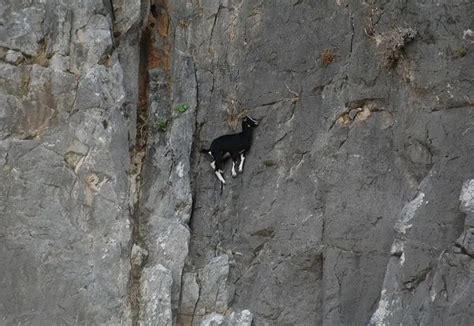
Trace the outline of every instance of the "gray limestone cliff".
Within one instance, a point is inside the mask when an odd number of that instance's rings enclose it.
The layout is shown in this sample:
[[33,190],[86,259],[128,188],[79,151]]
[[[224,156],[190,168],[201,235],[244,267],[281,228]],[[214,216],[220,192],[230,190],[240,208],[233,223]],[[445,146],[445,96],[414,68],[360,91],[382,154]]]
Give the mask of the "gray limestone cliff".
[[[240,0],[43,0],[5,0],[0,3],[0,315],[0,325],[206,325],[211,326],[324,325],[473,325],[474,319],[474,3],[470,0],[385,1],[311,0],[244,1]],[[259,120],[242,174],[232,179],[229,163],[224,174],[228,183],[222,189],[210,166],[211,159],[200,151],[219,135],[240,131],[240,119],[247,114]]]

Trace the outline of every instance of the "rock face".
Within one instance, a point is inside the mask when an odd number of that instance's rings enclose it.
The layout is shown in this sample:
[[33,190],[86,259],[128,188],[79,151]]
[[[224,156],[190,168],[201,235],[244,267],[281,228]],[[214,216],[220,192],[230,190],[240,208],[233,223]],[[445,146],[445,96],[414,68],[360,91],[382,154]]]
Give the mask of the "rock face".
[[[137,75],[128,73],[124,67],[128,65],[137,65],[138,60],[122,60],[113,35],[114,14],[100,1],[65,2],[61,1],[12,1],[0,3],[0,133],[1,191],[0,248],[1,265],[0,324],[5,325],[71,325],[126,324],[130,321],[128,312],[129,246],[131,235],[129,215],[129,176],[130,163],[128,132],[130,126],[126,106],[135,101],[124,85],[127,79],[136,84]],[[130,28],[139,25],[139,19],[131,20],[125,33],[138,33]],[[123,12],[125,21],[131,19]]]
[[[0,4],[0,255],[0,324],[11,325],[324,325],[474,325],[474,202],[474,91],[473,1],[242,1],[91,0],[74,2],[6,0]],[[247,113],[260,120],[243,173],[231,179],[229,165],[225,173],[227,184],[223,189],[209,166],[210,158],[201,152],[215,137],[240,130],[240,119]]]
[[[459,208],[459,195],[463,182],[473,174],[473,131],[472,64],[472,41],[463,36],[471,26],[467,13],[473,13],[473,4],[465,1],[446,4],[442,12],[438,6],[420,2],[402,3],[374,1],[371,5],[345,1],[322,2],[298,1],[275,3],[234,1],[230,3],[205,2],[201,9],[203,18],[193,18],[189,28],[198,80],[198,141],[204,148],[216,136],[227,132],[236,115],[246,109],[260,121],[243,174],[231,179],[221,194],[218,182],[209,170],[207,157],[196,154],[193,163],[195,197],[188,268],[190,272],[199,272],[214,257],[227,252],[231,263],[229,281],[236,289],[232,309],[251,309],[255,325],[311,325],[416,324],[469,324],[473,322],[469,267],[472,262],[465,249],[451,256],[446,253],[463,232],[465,216]],[[430,288],[445,277],[453,279],[447,283],[448,301],[440,293],[431,304]],[[434,27],[437,19],[444,22],[445,29]],[[464,237],[457,242],[468,244],[470,237]],[[454,258],[458,267],[449,266]]]

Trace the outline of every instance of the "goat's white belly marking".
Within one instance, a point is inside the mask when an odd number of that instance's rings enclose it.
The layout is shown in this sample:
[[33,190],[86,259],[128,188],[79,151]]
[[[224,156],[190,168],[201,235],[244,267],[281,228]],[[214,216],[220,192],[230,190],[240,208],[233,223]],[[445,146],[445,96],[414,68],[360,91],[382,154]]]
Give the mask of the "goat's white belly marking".
[[239,166],[239,173],[242,173],[243,171],[243,166],[245,159],[245,157],[243,153],[241,154],[241,158]]

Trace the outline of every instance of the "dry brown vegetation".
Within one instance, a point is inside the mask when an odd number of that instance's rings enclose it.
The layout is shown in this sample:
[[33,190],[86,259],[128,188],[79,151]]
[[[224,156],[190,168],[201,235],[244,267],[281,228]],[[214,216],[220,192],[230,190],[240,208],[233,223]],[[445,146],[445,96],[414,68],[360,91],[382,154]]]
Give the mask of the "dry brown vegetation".
[[331,49],[326,49],[322,52],[321,57],[322,63],[327,66],[328,65],[332,64],[334,61],[336,56],[333,50]]

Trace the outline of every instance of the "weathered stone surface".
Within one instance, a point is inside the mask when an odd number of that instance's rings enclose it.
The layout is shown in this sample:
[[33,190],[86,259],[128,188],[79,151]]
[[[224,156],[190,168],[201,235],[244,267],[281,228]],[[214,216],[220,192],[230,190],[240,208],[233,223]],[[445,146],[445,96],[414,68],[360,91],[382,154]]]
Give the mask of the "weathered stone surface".
[[196,305],[195,314],[202,316],[210,312],[215,311],[223,314],[226,311],[233,296],[232,289],[230,289],[228,285],[229,267],[229,257],[225,255],[212,258],[199,274],[199,281],[200,289],[198,301]]
[[5,57],[5,61],[8,63],[15,65],[19,64],[20,62],[24,60],[24,56],[21,53],[21,52],[13,50],[9,49],[11,50],[8,50]]
[[474,179],[472,179],[467,181],[463,184],[460,196],[460,208],[462,212],[466,213],[466,215],[473,215],[474,213]]
[[[56,324],[125,325],[130,323],[128,308],[128,286],[130,263],[129,181],[128,121],[121,111],[125,98],[122,63],[112,49],[111,15],[104,7],[102,1],[69,2],[50,0],[44,1],[3,1],[0,5],[0,45],[6,54],[0,56],[0,150],[1,154],[0,181],[1,185],[0,204],[2,215],[0,222],[0,259],[5,262],[0,269],[2,290],[0,296],[0,323],[6,325],[51,325]],[[88,50],[83,53],[78,51],[80,43]],[[101,61],[106,53],[110,55],[106,63]]]
[[457,245],[461,248],[464,253],[472,257],[474,257],[474,228],[470,228],[464,232],[456,242]]
[[252,325],[253,315],[249,310],[244,310],[238,313],[234,312],[232,312],[229,318],[231,323],[231,325],[240,326],[250,326]]
[[141,293],[142,299],[142,315],[139,322],[139,325],[144,325],[169,326],[173,325],[172,321],[171,290],[173,279],[171,272],[160,264],[145,268],[142,272],[142,289]]
[[[460,237],[454,242],[455,247],[450,247],[448,243],[444,243],[442,251],[429,244],[435,241],[439,243],[436,227],[428,225],[425,219],[429,218],[433,224],[433,214],[430,210],[430,192],[420,192],[417,197],[405,206],[396,228],[398,234],[392,246],[392,256],[388,264],[383,287],[377,309],[371,317],[370,325],[388,325],[396,323],[429,325],[434,324],[452,324],[467,325],[471,322],[469,314],[463,311],[471,311],[474,304],[474,299],[464,292],[473,292],[471,282],[473,275],[471,268],[474,249],[473,229],[466,226]],[[469,190],[470,180],[464,183],[461,194],[461,210],[467,211],[465,207],[470,205]],[[441,313],[448,305],[450,310],[449,314]],[[425,231],[430,226],[431,233]],[[436,212],[443,212],[438,207]],[[465,310],[459,309],[462,306]]]
[[2,23],[0,27],[0,46],[11,49],[18,50],[29,55],[35,55],[40,48],[40,42],[44,36],[42,28],[42,21],[45,19],[46,13],[45,3],[38,3],[33,5],[28,1],[21,1],[11,0],[2,2],[0,12]]
[[200,324],[202,326],[251,326],[253,317],[251,312],[247,310],[244,310],[238,313],[233,312],[228,316],[216,313],[213,313],[203,318]]
[[150,261],[149,266],[153,261],[157,261],[172,272],[173,280],[172,296],[174,305],[178,304],[181,286],[181,277],[185,259],[186,259],[188,252],[189,232],[187,228],[180,223],[170,219],[154,218],[152,216],[154,225],[159,231],[153,233],[153,237],[155,240],[152,244],[156,251],[154,255],[149,257]]
[[113,8],[112,8],[114,16],[114,30],[117,35],[115,36],[119,36],[126,33],[133,27],[142,23],[141,21],[142,15],[141,0],[113,0],[109,2],[112,4]]
[[130,258],[131,265],[142,266],[143,266],[148,256],[148,251],[142,248],[138,245],[137,244],[133,244],[131,252],[131,260]]
[[197,302],[199,298],[200,292],[199,284],[197,282],[197,273],[184,273],[183,275],[181,293],[181,298],[179,306],[180,310],[180,314],[178,317],[178,322],[181,324],[191,324],[194,317]]
[[[252,309],[254,324],[335,325],[367,324],[379,305],[400,300],[400,315],[394,303],[394,323],[405,321],[410,324],[415,316],[434,316],[431,311],[416,312],[407,308],[406,296],[398,296],[398,291],[416,291],[421,299],[425,295],[417,291],[444,249],[449,249],[461,233],[464,224],[457,197],[462,183],[473,173],[472,103],[473,67],[468,63],[472,56],[471,43],[464,36],[469,27],[473,5],[466,1],[446,2],[444,8],[423,2],[373,2],[365,4],[346,1],[320,2],[300,1],[254,2],[236,1],[228,2],[208,1],[199,3],[197,11],[187,11],[184,5],[178,11],[187,30],[187,52],[192,54],[197,80],[198,95],[196,142],[192,172],[195,197],[191,221],[191,243],[187,271],[201,274],[208,261],[225,253],[230,256],[229,283],[235,285],[235,296],[230,309]],[[216,136],[233,131],[237,116],[245,110],[261,121],[242,174],[232,180],[227,167],[228,184],[223,191],[209,167],[209,159],[198,152],[200,147],[207,147]],[[472,317],[453,316],[449,321],[472,322]],[[444,308],[437,306],[438,313],[452,309],[451,303]],[[447,29],[437,28],[436,19],[442,20]],[[394,278],[399,286],[386,286]]]
[[[143,72],[148,75],[148,89],[145,99],[149,108],[146,125],[149,131],[148,138],[148,150],[143,169],[143,190],[140,202],[140,213],[141,217],[140,231],[141,237],[149,253],[147,266],[155,266],[160,263],[170,271],[173,279],[171,291],[171,304],[175,323],[180,299],[183,269],[188,253],[190,234],[187,223],[190,219],[192,206],[190,159],[195,126],[196,88],[194,69],[191,59],[176,49],[171,50],[174,39],[182,36],[173,30],[177,24],[166,2],[151,1],[147,21],[147,41],[145,55],[148,56],[144,63]],[[176,107],[186,104],[186,110],[179,112]],[[144,295],[143,300],[149,299]]]
[[[8,0],[0,3],[0,212],[0,258],[4,263],[0,269],[0,324],[183,325],[465,325],[473,325],[473,239],[472,178],[474,174],[473,26],[474,4],[470,0],[440,1],[247,1],[85,0],[80,2]],[[239,118],[248,113],[260,120],[243,173],[233,180],[226,170],[227,185],[222,188],[209,167],[210,158],[199,151],[216,137],[239,129]]]

